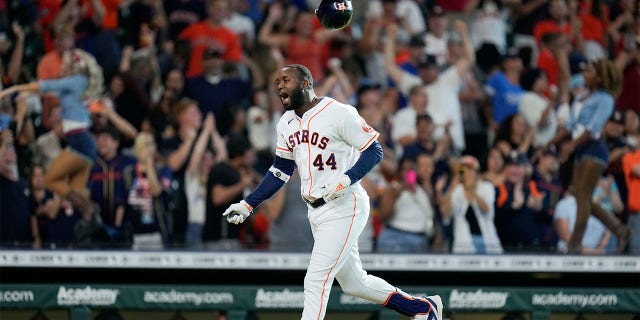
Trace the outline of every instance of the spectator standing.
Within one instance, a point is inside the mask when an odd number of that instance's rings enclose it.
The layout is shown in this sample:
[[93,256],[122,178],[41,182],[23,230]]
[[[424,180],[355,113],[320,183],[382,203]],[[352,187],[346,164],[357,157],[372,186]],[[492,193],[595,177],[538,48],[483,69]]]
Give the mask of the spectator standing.
[[471,39],[476,50],[480,48],[483,43],[493,43],[502,55],[506,50],[506,43],[508,11],[504,6],[502,0],[478,0],[474,9],[472,21],[470,22]]
[[60,200],[50,191],[45,189],[44,180],[44,170],[42,166],[35,164],[31,166],[29,184],[30,189],[29,194],[31,221],[31,230],[33,238],[33,248],[37,249],[41,248],[43,244],[50,244],[52,241],[51,237],[52,221],[57,214],[60,207]]
[[102,131],[97,133],[96,138],[97,151],[98,155],[91,171],[89,182],[92,200],[99,205],[101,217],[113,245],[121,245],[130,246],[132,239],[132,222],[131,217],[125,215],[129,193],[137,162],[134,157],[123,154],[120,149],[121,134],[111,125]]
[[417,130],[416,128],[417,116],[423,114],[428,113],[428,97],[422,85],[416,85],[409,91],[408,102],[409,102],[408,106],[397,111],[394,115],[392,120],[391,137],[396,147],[396,153],[400,156],[403,152],[404,147],[414,144],[417,139]]
[[169,240],[170,233],[168,229],[168,215],[166,203],[170,192],[172,176],[171,170],[164,166],[156,166],[156,145],[151,133],[143,132],[136,137],[134,144],[134,152],[137,162],[132,176],[131,185],[128,191],[126,214],[131,217],[133,232],[133,249],[162,249]]
[[185,243],[188,248],[202,248],[203,230],[205,223],[207,203],[207,188],[209,175],[214,162],[214,158],[212,152],[207,149],[211,135],[216,131],[215,124],[215,119],[210,112],[206,118],[202,129],[196,141],[185,173],[184,182],[185,194],[187,199],[188,215],[188,225],[186,235]]
[[241,226],[228,224],[222,214],[230,204],[238,202],[242,200],[246,189],[254,187],[256,179],[251,169],[255,156],[248,141],[241,136],[232,136],[227,142],[228,160],[216,164],[211,170],[206,188],[209,192],[208,204],[203,233],[203,238],[206,248],[217,249],[239,249],[241,245]]
[[434,235],[436,212],[427,193],[418,182],[415,158],[402,158],[399,163],[398,174],[390,184],[390,189],[381,196],[378,218],[385,224],[377,239],[377,251],[387,253],[421,253],[428,252],[431,238]]
[[536,148],[546,145],[555,135],[558,125],[555,109],[556,102],[547,98],[544,93],[550,92],[546,73],[540,69],[534,68],[523,73],[520,77],[520,84],[524,92],[518,104],[518,112],[522,116],[529,126],[535,132],[532,144]]
[[436,65],[439,67],[443,67],[446,65],[448,56],[447,44],[449,36],[448,32],[448,25],[449,21],[444,9],[440,6],[434,6],[428,13],[428,31],[425,36],[425,54],[436,56]]
[[566,0],[550,0],[548,7],[548,19],[540,21],[534,25],[533,34],[537,43],[540,44],[544,35],[552,32],[566,35],[572,43],[575,41],[582,41],[580,30],[580,20],[575,16],[575,12],[572,13],[569,9]]
[[523,64],[521,59],[515,49],[508,49],[502,60],[502,69],[488,77],[485,88],[491,100],[492,110],[492,117],[490,121],[490,129],[496,131],[505,118],[518,112],[518,103],[521,97],[523,91],[519,82],[523,69]]
[[560,164],[557,151],[553,149],[549,150],[545,150],[537,159],[533,159],[535,164],[531,178],[535,183],[541,193],[545,195],[542,204],[542,209],[536,213],[536,220],[540,226],[540,231],[542,242],[542,246],[549,248],[555,247],[558,240],[554,229],[553,222],[554,210],[559,200],[563,197],[564,191],[564,186],[560,178],[559,172]]
[[224,56],[222,52],[214,48],[210,48],[203,51],[202,56],[202,60],[203,74],[188,79],[186,85],[186,95],[197,101],[200,111],[204,114],[211,112],[214,114],[216,121],[216,127],[222,135],[226,135],[231,129],[237,113],[250,105],[250,95],[246,94],[251,91],[251,83],[238,77],[226,74],[224,68]]
[[527,178],[526,172],[529,161],[524,154],[513,151],[508,154],[505,163],[505,181],[497,189],[495,208],[495,224],[501,242],[506,251],[523,250],[533,250],[538,248],[542,242],[539,230],[539,225],[535,218],[537,212],[541,210],[545,195],[540,192],[535,182]]
[[188,78],[203,74],[203,66],[202,64],[204,51],[213,48],[222,53],[223,60],[231,62],[240,62],[243,52],[239,37],[232,31],[222,25],[228,13],[229,7],[228,0],[209,0],[207,6],[207,19],[203,21],[190,25],[179,34],[178,39],[186,41],[190,44],[190,56],[186,75]]
[[495,198],[495,190],[491,183],[480,179],[479,172],[479,162],[474,156],[463,156],[458,162],[442,210],[445,224],[450,224],[453,219],[453,238],[452,253],[472,253],[481,254],[486,253],[495,254],[503,251],[494,222],[494,209],[493,202]]
[[533,150],[532,145],[534,133],[533,129],[528,126],[521,114],[515,113],[506,117],[500,125],[496,134],[494,146],[500,149],[503,154],[507,155],[512,151],[528,154]]
[[488,181],[491,182],[494,187],[497,187],[503,183],[505,178],[503,169],[504,167],[504,160],[505,158],[501,150],[497,148],[491,148],[488,152],[486,158],[486,170],[483,175],[483,178]]
[[564,52],[570,51],[571,45],[566,36],[560,33],[550,32],[543,35],[541,39],[540,53],[535,62],[535,65],[539,68],[543,70],[548,78],[549,85],[553,88],[559,86],[559,73],[561,70],[559,66],[559,60],[566,59],[564,56]]
[[0,132],[1,141],[0,139],[0,246],[13,246],[26,247],[30,245],[32,239],[32,235],[30,225],[30,213],[28,193],[28,184],[18,174],[15,150],[13,144],[13,135],[11,130],[5,129]]
[[171,134],[172,127],[168,127],[162,135],[166,134],[161,143],[161,154],[167,158],[167,164],[174,174],[174,181],[177,185],[174,190],[174,200],[172,214],[174,242],[178,245],[184,244],[185,237],[188,221],[188,209],[187,200],[185,194],[185,186],[184,181],[186,168],[188,164],[196,138],[202,124],[202,114],[199,109],[197,102],[191,99],[183,98],[174,104],[173,109],[173,117],[177,125],[177,132]]
[[[410,89],[416,85],[422,84],[427,92],[430,112],[433,116],[438,115],[433,121],[438,126],[435,134],[436,139],[442,137],[447,130],[452,137],[455,150],[460,151],[464,150],[465,145],[460,102],[458,94],[462,84],[462,78],[475,62],[475,53],[469,39],[467,27],[463,21],[456,21],[455,26],[457,31],[462,37],[465,50],[465,56],[453,65],[441,73],[432,61],[425,65],[419,71],[419,76],[413,75],[399,68],[394,62],[395,50],[395,41],[387,41],[385,47],[385,68],[402,93],[407,96]],[[393,25],[387,29],[390,38],[394,38],[397,31],[397,26]]]

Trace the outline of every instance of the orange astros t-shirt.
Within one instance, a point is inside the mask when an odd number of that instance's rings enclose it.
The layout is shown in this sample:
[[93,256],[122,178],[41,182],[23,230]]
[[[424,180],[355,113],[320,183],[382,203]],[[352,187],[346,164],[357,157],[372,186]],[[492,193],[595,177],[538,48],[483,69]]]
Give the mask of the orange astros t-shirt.
[[223,26],[213,26],[209,21],[202,21],[188,27],[180,33],[178,39],[190,41],[191,49],[189,63],[186,75],[188,77],[198,76],[202,74],[202,55],[206,48],[216,48],[224,52],[223,59],[230,61],[239,62],[241,58],[242,52],[241,44],[237,35],[229,29]]
[[633,167],[640,164],[640,150],[636,150],[635,152],[626,154],[623,158],[622,161],[623,170],[628,190],[628,208],[629,212],[636,213],[640,213],[640,177],[633,175],[631,171]]

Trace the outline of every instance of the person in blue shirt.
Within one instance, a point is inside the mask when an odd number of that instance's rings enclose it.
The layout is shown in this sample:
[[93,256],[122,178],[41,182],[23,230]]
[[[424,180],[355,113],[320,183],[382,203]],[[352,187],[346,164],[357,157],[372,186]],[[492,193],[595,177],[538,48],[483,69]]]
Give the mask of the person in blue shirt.
[[93,218],[95,209],[89,199],[86,187],[90,170],[96,154],[96,144],[88,129],[91,124],[89,111],[84,102],[103,93],[103,79],[102,70],[93,56],[80,49],[67,50],[63,55],[63,63],[60,78],[56,79],[38,81],[14,86],[0,92],[0,98],[21,92],[38,93],[43,94],[53,92],[58,97],[62,109],[61,114],[64,138],[67,146],[51,164],[45,175],[45,183],[47,188],[57,194],[63,199],[68,199],[74,206],[80,210],[84,218],[90,222]]
[[573,154],[574,162],[573,172],[571,183],[577,203],[577,216],[572,234],[567,245],[567,251],[571,253],[580,253],[582,249],[581,242],[591,213],[603,222],[619,239],[618,249],[624,249],[630,233],[629,229],[614,216],[609,214],[600,205],[593,203],[592,196],[598,182],[609,163],[609,152],[606,144],[601,134],[605,124],[614,110],[615,97],[620,91],[622,80],[622,75],[613,62],[606,59],[601,59],[584,66],[583,73],[585,86],[588,90],[585,94],[574,98],[568,120],[564,128],[560,128],[557,134],[544,149],[557,145],[561,142],[570,139],[562,147],[563,154]]

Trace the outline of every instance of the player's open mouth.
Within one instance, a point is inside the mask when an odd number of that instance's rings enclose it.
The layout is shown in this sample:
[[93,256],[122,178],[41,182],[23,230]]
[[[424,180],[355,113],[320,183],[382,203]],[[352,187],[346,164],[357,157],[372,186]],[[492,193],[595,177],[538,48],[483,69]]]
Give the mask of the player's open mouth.
[[285,106],[289,104],[289,95],[287,93],[283,92],[278,94],[282,103]]

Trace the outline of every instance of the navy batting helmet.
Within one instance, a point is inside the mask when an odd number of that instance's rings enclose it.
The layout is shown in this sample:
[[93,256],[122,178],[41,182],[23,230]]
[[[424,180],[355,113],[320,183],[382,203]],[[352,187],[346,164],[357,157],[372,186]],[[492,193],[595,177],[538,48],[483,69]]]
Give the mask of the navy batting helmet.
[[328,29],[341,29],[346,27],[351,21],[353,14],[353,8],[350,0],[346,0],[332,1],[322,0],[315,12],[319,20],[324,27]]

